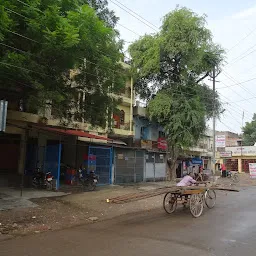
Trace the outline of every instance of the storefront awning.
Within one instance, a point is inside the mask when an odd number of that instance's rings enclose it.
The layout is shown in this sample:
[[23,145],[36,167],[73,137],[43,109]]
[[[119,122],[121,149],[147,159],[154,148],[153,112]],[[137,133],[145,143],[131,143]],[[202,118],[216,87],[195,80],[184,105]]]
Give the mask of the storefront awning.
[[69,129],[63,129],[51,127],[43,126],[39,126],[41,127],[36,127],[36,128],[47,131],[56,133],[67,136],[77,136],[77,138],[79,141],[88,142],[100,143],[107,144],[105,143],[111,144],[122,145],[126,146],[127,145],[125,142],[118,140],[111,139],[103,136],[96,135],[81,131]]
[[44,126],[39,126],[41,127],[36,127],[38,128],[42,130],[43,130],[56,133],[63,135],[70,136],[84,137],[85,138],[101,140],[106,141],[111,141],[113,140],[106,137],[97,135],[96,135],[81,131],[68,129],[63,129],[50,127]]

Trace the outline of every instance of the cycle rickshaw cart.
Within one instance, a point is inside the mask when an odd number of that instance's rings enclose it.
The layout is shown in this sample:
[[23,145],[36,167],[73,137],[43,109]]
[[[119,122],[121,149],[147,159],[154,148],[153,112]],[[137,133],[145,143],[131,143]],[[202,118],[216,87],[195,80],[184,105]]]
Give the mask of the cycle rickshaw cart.
[[165,194],[163,201],[163,207],[165,211],[169,214],[170,214],[174,213],[177,208],[177,204],[182,204],[185,208],[188,204],[192,216],[196,218],[201,216],[203,212],[205,206],[211,209],[215,206],[216,202],[216,193],[214,189],[210,187],[206,187],[195,186],[191,187],[175,187],[178,189],[174,190],[176,189],[171,190]]

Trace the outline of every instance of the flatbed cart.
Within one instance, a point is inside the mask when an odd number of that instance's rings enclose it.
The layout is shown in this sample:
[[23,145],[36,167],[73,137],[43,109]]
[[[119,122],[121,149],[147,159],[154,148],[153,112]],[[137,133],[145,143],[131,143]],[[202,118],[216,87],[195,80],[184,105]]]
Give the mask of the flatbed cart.
[[216,193],[214,189],[207,187],[177,187],[177,191],[171,191],[166,193],[163,200],[163,207],[166,212],[166,213],[170,214],[174,213],[176,209],[178,204],[182,204],[185,208],[188,204],[191,213],[193,217],[197,218],[201,216],[203,212],[204,208],[204,204],[205,205],[210,209],[211,209],[215,206],[216,200]]

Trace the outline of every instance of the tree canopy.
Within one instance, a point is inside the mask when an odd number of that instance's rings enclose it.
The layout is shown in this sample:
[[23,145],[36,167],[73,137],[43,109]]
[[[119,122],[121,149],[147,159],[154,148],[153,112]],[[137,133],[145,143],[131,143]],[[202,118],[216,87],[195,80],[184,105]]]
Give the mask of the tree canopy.
[[254,115],[251,122],[246,122],[246,123],[242,130],[243,130],[243,145],[248,146],[253,146],[256,142],[256,114],[254,114]]
[[[0,86],[6,89],[19,88],[19,96],[26,104],[26,108],[30,111],[37,111],[45,108],[46,103],[51,104],[57,117],[68,119],[75,115],[97,125],[105,126],[106,122],[106,111],[111,105],[116,104],[114,100],[107,96],[109,91],[118,92],[125,84],[125,76],[122,67],[119,63],[121,56],[122,43],[118,38],[118,33],[114,28],[118,18],[108,9],[106,0],[25,0],[21,1],[13,0],[0,0]],[[77,75],[70,78],[70,70],[77,70]],[[85,101],[81,101],[78,107],[78,92]]]
[[140,96],[148,101],[148,107],[149,117],[156,120],[164,127],[169,143],[170,156],[172,160],[172,171],[175,171],[175,163],[181,149],[187,148],[196,144],[200,137],[204,133],[206,126],[206,121],[213,116],[214,109],[217,116],[221,110],[221,104],[219,100],[218,94],[203,83],[204,79],[210,77],[214,68],[218,71],[220,70],[224,52],[221,47],[213,42],[211,33],[206,27],[206,16],[200,16],[186,8],[177,8],[164,17],[161,29],[157,34],[144,36],[130,46],[129,50],[133,61],[133,71],[136,77],[136,82],[135,87]]

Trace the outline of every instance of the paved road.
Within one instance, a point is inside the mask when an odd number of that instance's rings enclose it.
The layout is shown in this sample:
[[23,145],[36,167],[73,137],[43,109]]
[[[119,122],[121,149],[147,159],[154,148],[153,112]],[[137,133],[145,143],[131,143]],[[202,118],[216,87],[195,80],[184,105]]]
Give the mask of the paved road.
[[122,216],[116,219],[54,232],[50,232],[36,235],[18,238],[11,240],[0,242],[0,256],[34,256],[59,255],[63,256],[78,255],[122,256],[145,255],[149,256],[153,255],[206,256],[255,256],[256,246],[256,187],[242,190],[240,193],[218,193],[218,202],[214,209],[205,211],[204,215],[197,219],[192,218],[189,212],[185,210],[180,210],[172,216],[166,215],[161,208],[150,212]]

